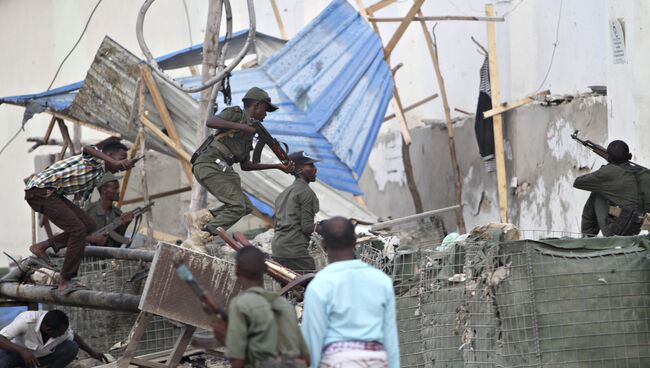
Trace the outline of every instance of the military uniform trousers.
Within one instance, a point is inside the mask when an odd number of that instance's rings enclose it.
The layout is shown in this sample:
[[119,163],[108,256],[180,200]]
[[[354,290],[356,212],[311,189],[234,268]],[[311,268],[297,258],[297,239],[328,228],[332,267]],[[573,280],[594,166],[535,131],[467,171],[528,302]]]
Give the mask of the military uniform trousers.
[[215,163],[199,163],[193,166],[193,173],[196,179],[206,190],[220,201],[223,205],[217,208],[210,210],[214,218],[205,225],[205,229],[213,234],[216,233],[216,228],[221,227],[227,230],[240,219],[253,211],[253,205],[244,193],[241,184],[240,176],[234,170],[231,166],[227,166],[225,170],[220,166]]
[[604,236],[610,236],[614,235],[609,229],[608,225],[609,225],[608,217],[609,205],[605,197],[597,193],[592,192],[586,202],[582,212],[581,229],[582,234],[597,236],[600,231],[602,231]]

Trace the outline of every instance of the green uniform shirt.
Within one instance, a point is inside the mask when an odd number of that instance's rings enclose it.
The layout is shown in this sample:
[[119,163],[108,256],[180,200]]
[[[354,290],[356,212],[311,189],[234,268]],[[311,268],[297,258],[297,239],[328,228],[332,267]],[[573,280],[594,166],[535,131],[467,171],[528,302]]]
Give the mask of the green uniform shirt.
[[[111,207],[111,211],[107,215],[104,211],[101,204],[101,200],[98,201],[93,202],[86,207],[85,210],[90,216],[94,218],[97,224],[97,229],[99,229],[114,221],[115,219],[119,218],[123,211],[114,206]],[[115,247],[119,247],[123,245],[109,237],[107,241],[106,246]],[[121,226],[116,229],[117,234],[124,235],[126,231],[125,226]]]
[[245,360],[247,367],[255,367],[281,354],[295,358],[308,355],[308,349],[299,329],[294,309],[287,300],[275,293],[267,291],[260,287],[253,287],[243,291],[230,302],[228,316],[228,325],[226,339],[226,354],[228,358]]
[[[218,159],[226,159],[241,163],[249,160],[250,151],[254,148],[252,147],[253,136],[247,135],[238,130],[230,130],[230,131],[219,133],[208,147],[196,160],[193,164],[206,163],[213,163]],[[218,117],[229,122],[251,125],[248,114],[238,106],[226,108],[219,113]]]
[[289,258],[298,258],[310,256],[308,249],[310,237],[305,233],[310,234],[314,228],[314,218],[319,209],[319,202],[317,196],[305,180],[301,178],[297,178],[293,183],[278,196],[275,202],[275,232],[272,244],[272,253],[274,257]]
[[635,210],[639,210],[640,198],[634,171],[638,171],[641,189],[644,194],[644,205],[646,211],[650,210],[650,171],[633,166],[628,163],[618,164],[613,164],[602,165],[599,170],[576,178],[574,184],[575,188],[600,194],[613,206],[629,207]]

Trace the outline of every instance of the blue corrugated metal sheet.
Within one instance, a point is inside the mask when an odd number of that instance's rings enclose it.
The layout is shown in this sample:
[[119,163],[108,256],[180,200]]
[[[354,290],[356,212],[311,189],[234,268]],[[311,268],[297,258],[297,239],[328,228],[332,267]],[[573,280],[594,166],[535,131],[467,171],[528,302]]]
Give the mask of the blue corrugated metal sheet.
[[[319,179],[334,188],[356,194],[361,194],[356,178],[362,174],[385,114],[392,92],[392,81],[389,68],[383,60],[383,50],[379,39],[351,5],[344,0],[334,0],[325,10],[282,48],[265,61],[259,68],[234,71],[231,79],[233,103],[238,103],[250,87],[257,86],[268,91],[279,110],[267,116],[265,124],[269,131],[280,140],[288,143],[292,151],[303,150],[323,161],[318,163]],[[74,97],[75,90],[70,90],[65,94],[52,96],[53,91],[45,95],[18,96],[2,99],[0,102],[18,103],[33,100],[47,102],[49,107],[59,111],[64,110]],[[184,85],[189,86],[199,83],[198,77],[181,78]]]

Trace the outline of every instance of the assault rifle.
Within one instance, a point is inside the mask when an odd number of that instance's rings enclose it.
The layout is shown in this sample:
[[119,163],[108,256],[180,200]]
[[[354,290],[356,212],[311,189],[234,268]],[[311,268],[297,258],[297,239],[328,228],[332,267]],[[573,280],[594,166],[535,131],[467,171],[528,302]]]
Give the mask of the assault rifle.
[[[268,145],[275,155],[283,164],[287,164],[289,162],[288,153],[288,145],[285,143],[281,143],[270,134],[266,128],[262,125],[261,121],[253,120],[253,126],[256,130],[258,137],[258,141],[253,151],[252,159],[253,163],[259,163],[261,159],[261,154],[265,145]],[[284,148],[281,146],[284,145]]]
[[[609,162],[609,158],[608,156],[607,149],[602,146],[595,143],[590,140],[583,140],[578,137],[579,130],[575,130],[573,134],[570,135],[572,139],[576,140],[578,142]],[[637,166],[645,169],[644,167],[633,162],[629,161],[633,166]]]
[[[121,220],[118,218],[101,228],[95,231],[92,235],[108,235],[112,239],[122,244],[130,244],[131,240],[128,238],[119,234],[115,230],[123,225]],[[147,205],[143,207],[138,207],[131,211],[135,218],[150,210],[154,203],[153,201]],[[142,157],[138,158],[141,159]]]

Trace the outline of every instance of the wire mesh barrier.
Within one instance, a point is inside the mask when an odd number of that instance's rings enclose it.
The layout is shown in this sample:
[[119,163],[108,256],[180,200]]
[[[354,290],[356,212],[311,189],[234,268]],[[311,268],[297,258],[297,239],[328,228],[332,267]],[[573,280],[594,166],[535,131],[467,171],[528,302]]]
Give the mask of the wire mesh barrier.
[[[112,311],[56,305],[46,305],[44,309],[61,309],[69,316],[71,326],[91,346],[97,350],[107,352],[115,346],[115,350],[109,351],[114,355],[120,355],[124,348],[123,344],[126,340],[138,313]],[[78,272],[79,281],[93,290],[134,294],[140,294],[148,271],[138,261],[84,258]],[[137,354],[147,354],[172,348],[182,329],[168,320],[158,316],[154,316],[148,325],[137,350]],[[57,261],[62,263],[61,258]]]
[[[420,241],[415,248],[402,243],[393,260],[392,274],[395,284],[402,367],[650,367],[650,262],[648,254],[650,239],[643,237],[618,237],[612,238],[506,241],[467,241],[437,245]],[[570,235],[539,233],[540,237]]]

